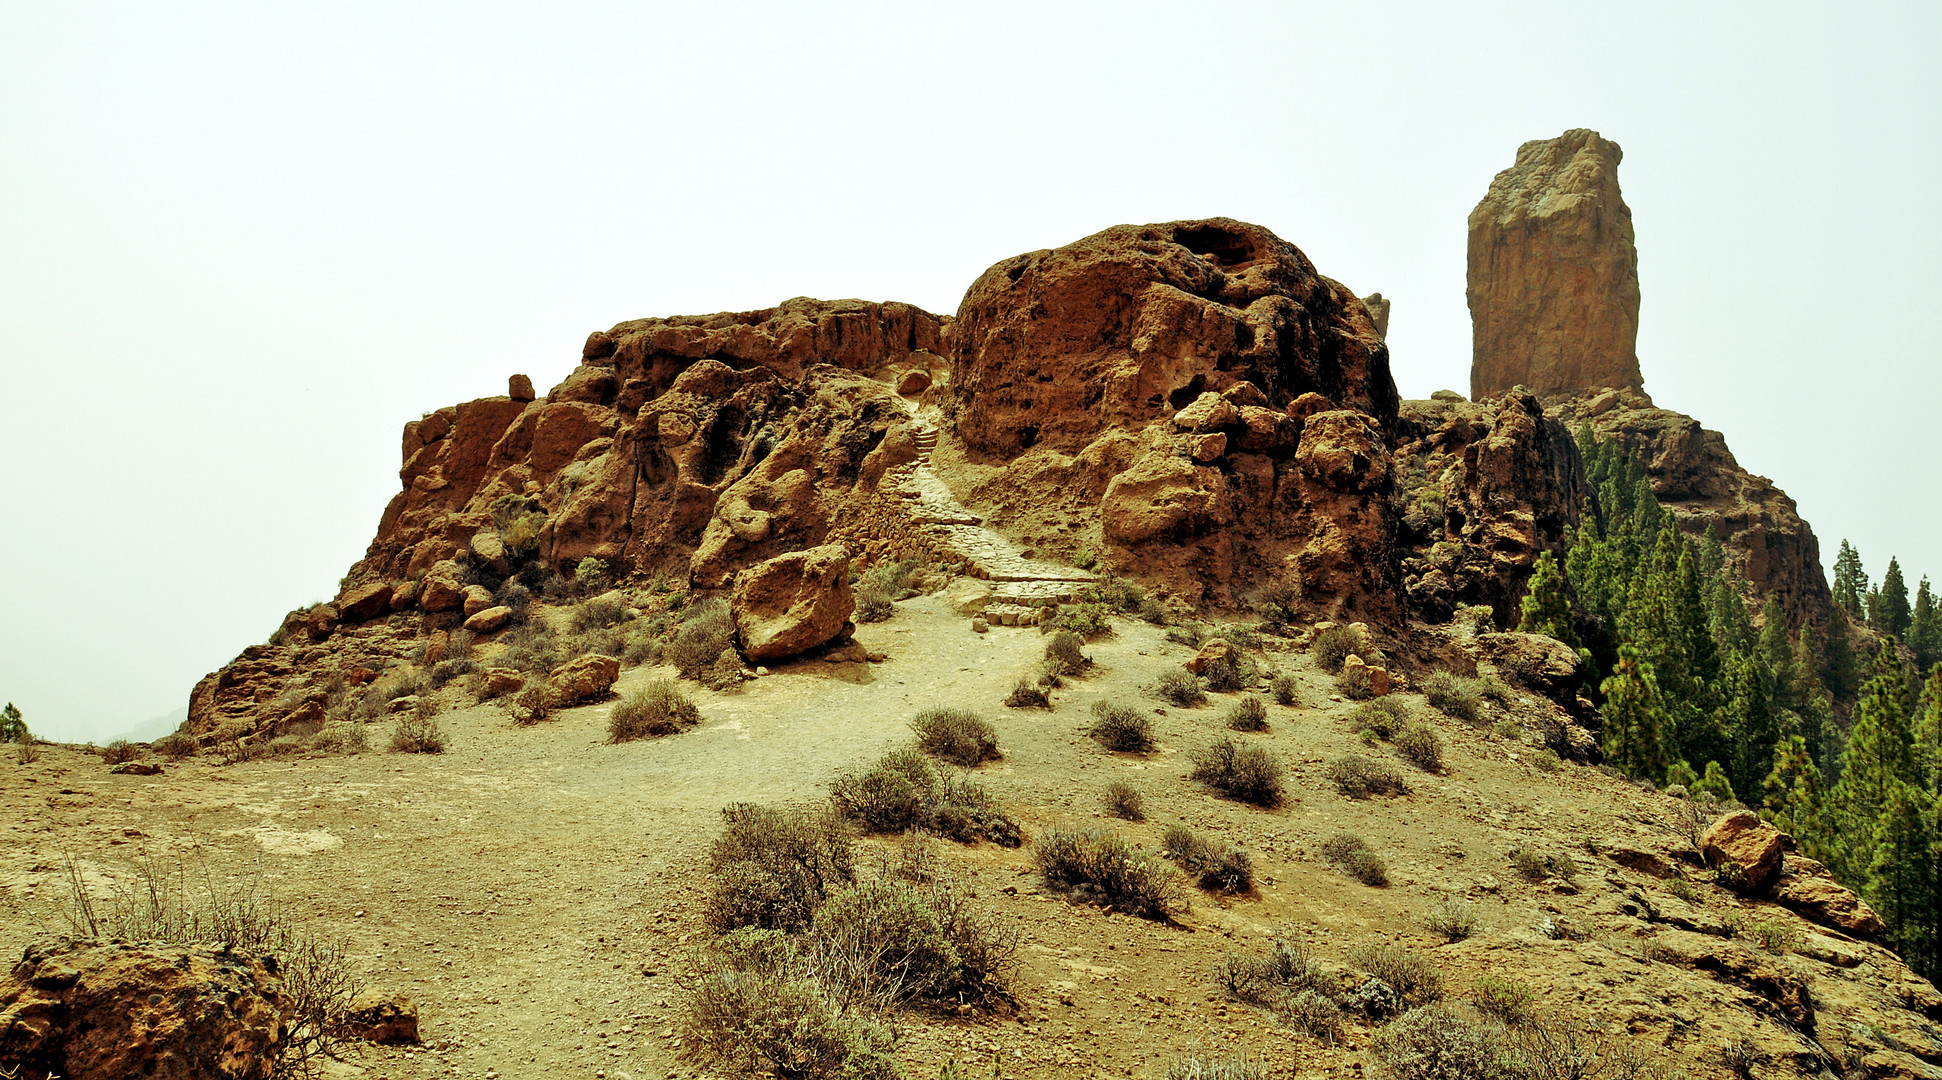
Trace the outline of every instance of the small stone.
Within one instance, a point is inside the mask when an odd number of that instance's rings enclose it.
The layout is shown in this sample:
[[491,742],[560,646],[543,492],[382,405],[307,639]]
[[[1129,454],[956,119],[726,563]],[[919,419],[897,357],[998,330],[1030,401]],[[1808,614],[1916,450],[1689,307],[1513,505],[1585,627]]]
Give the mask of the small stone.
[[987,620],[983,617],[976,617],[971,620],[971,628],[974,632],[982,634],[987,632],[989,627]]

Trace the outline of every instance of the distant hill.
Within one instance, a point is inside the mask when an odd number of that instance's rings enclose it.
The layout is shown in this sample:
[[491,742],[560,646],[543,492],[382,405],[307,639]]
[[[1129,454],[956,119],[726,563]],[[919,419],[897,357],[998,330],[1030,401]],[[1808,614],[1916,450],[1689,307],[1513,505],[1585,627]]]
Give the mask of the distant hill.
[[121,733],[111,737],[107,742],[118,740],[146,743],[165,736],[174,733],[187,717],[187,704],[170,712],[142,722]]

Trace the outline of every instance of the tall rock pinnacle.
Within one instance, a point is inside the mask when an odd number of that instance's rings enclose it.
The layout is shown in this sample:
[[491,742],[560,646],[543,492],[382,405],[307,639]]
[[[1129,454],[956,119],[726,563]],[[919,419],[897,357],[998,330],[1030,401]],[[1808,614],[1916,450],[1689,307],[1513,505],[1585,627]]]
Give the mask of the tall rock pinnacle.
[[1622,154],[1620,147],[1590,130],[1572,129],[1553,139],[1528,141],[1519,148],[1514,166],[1495,176],[1486,195],[1469,215],[1467,298],[1473,321],[1472,399],[1483,399],[1522,385],[1541,398],[1554,399],[1601,387],[1639,388],[1643,385],[1635,349],[1640,298],[1632,217],[1621,196],[1616,173]]

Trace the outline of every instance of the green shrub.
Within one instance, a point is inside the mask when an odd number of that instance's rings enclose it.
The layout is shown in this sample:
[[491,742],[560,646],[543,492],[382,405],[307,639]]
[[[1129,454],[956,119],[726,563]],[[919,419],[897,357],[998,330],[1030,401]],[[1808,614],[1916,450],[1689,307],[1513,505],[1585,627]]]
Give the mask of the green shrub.
[[1109,815],[1136,822],[1145,820],[1143,794],[1127,783],[1114,781],[1107,786],[1105,796],[1106,811]]
[[1227,714],[1226,721],[1228,728],[1235,730],[1257,732],[1266,730],[1268,726],[1266,706],[1262,699],[1253,695],[1248,695],[1237,701]]
[[580,560],[575,566],[573,581],[577,591],[583,596],[592,596],[605,592],[610,588],[611,580],[608,568],[604,562],[596,557],[589,556]]
[[1453,623],[1462,632],[1472,636],[1492,632],[1495,628],[1495,620],[1494,611],[1487,605],[1459,605],[1454,614]]
[[891,563],[878,563],[863,574],[859,584],[859,589],[877,593],[892,601],[906,599],[917,594],[916,581],[926,566],[921,560],[908,558]]
[[1145,597],[1140,601],[1136,614],[1143,621],[1156,626],[1165,625],[1170,615],[1165,604],[1157,598],[1151,597]]
[[1194,875],[1200,888],[1209,891],[1236,894],[1246,893],[1253,888],[1251,860],[1244,850],[1231,846],[1224,847],[1200,836],[1183,826],[1172,826],[1167,829],[1163,841],[1167,857],[1189,874]]
[[1103,701],[1094,702],[1091,709],[1095,721],[1085,733],[1109,750],[1120,752],[1147,753],[1155,747],[1150,716],[1130,707]]
[[995,760],[1001,757],[993,725],[967,710],[948,708],[931,708],[920,712],[910,725],[918,736],[918,746],[923,752],[960,766],[975,767],[987,760]]
[[660,678],[635,691],[614,707],[609,720],[608,743],[619,743],[650,736],[663,736],[677,734],[700,723],[702,715],[694,702],[677,688],[672,680]]
[[1387,984],[1396,991],[1405,1008],[1414,1008],[1439,1000],[1443,994],[1441,977],[1427,958],[1400,945],[1371,943],[1358,946],[1350,950],[1348,960],[1352,966]]
[[1090,661],[1082,653],[1083,641],[1079,635],[1070,631],[1058,631],[1046,642],[1044,650],[1044,665],[1046,670],[1052,674],[1064,676],[1079,676]]
[[1460,676],[1447,671],[1440,670],[1431,673],[1422,682],[1421,689],[1430,705],[1447,715],[1473,723],[1479,722],[1482,715],[1483,687],[1479,680]]
[[788,931],[805,929],[830,894],[855,880],[855,859],[849,831],[840,818],[822,809],[769,807],[739,802],[723,809],[724,829],[711,848],[710,859],[714,889],[703,912],[707,924],[719,932],[749,926]]
[[1098,562],[1098,553],[1089,545],[1081,545],[1074,555],[1072,564],[1079,569],[1090,571]]
[[1294,675],[1285,673],[1276,676],[1271,683],[1271,690],[1278,705],[1289,707],[1301,705],[1299,682]]
[[1089,641],[1112,634],[1110,619],[1112,611],[1106,604],[1095,602],[1082,602],[1060,608],[1057,613],[1041,625],[1043,632],[1067,631],[1078,635],[1082,640]]
[[674,666],[681,677],[698,679],[718,662],[723,650],[733,648],[734,629],[727,604],[716,598],[686,609],[683,621],[664,650],[664,662]]
[[549,718],[559,703],[557,694],[549,683],[542,680],[529,683],[515,695],[509,711],[513,723],[518,726],[527,726],[539,723]]
[[1758,920],[1747,926],[1744,933],[1760,948],[1778,955],[1794,951],[1799,947],[1800,935],[1793,928],[1771,920]]
[[446,747],[445,737],[437,721],[428,711],[415,709],[410,712],[400,715],[394,723],[389,744],[390,750],[394,752],[419,753],[443,753]]
[[889,1029],[841,1007],[814,980],[786,975],[719,970],[702,977],[690,993],[683,1015],[681,1052],[684,1059],[698,1066],[745,1074],[764,1072],[796,1080],[902,1080],[903,1074],[893,1055],[894,1039]]
[[1346,697],[1352,700],[1364,701],[1373,698],[1375,694],[1373,678],[1366,667],[1345,668],[1335,676],[1334,683],[1335,688]]
[[1434,773],[1442,769],[1443,744],[1436,732],[1425,724],[1413,720],[1397,734],[1393,742],[1397,750],[1404,758],[1424,771]]
[[1503,1023],[1520,1024],[1531,1019],[1535,993],[1529,986],[1509,979],[1488,975],[1478,977],[1472,989],[1470,1000],[1479,1011]]
[[1477,682],[1478,691],[1481,696],[1503,707],[1514,705],[1515,697],[1509,686],[1493,673],[1482,676]]
[[1206,640],[1204,627],[1196,623],[1187,623],[1169,630],[1164,637],[1168,642],[1184,645],[1190,648],[1197,648]]
[[600,596],[574,606],[569,622],[570,629],[577,634],[614,626],[627,618],[627,604],[617,596]]
[[1334,759],[1328,765],[1328,776],[1340,792],[1353,798],[1366,798],[1372,795],[1391,795],[1405,793],[1409,790],[1400,772],[1392,764],[1356,755],[1345,755]]
[[1050,708],[1051,704],[1048,691],[1028,677],[1020,675],[1003,704],[1011,708]]
[[1253,662],[1244,659],[1236,650],[1209,658],[1203,669],[1207,689],[1216,692],[1233,692],[1244,688],[1252,683],[1255,673]]
[[1022,839],[1016,822],[1004,813],[984,788],[967,778],[941,775],[921,752],[911,749],[889,751],[871,768],[862,772],[846,771],[838,775],[831,788],[832,804],[838,813],[871,833],[901,833],[917,828],[964,842],[987,839],[1005,846],[1017,846]]
[[1311,647],[1311,653],[1319,666],[1329,673],[1341,672],[1344,660],[1351,655],[1364,655],[1365,644],[1360,634],[1349,626],[1339,624],[1322,630],[1316,634]]
[[1188,909],[1179,878],[1173,869],[1134,848],[1115,832],[1101,829],[1074,830],[1061,828],[1045,831],[1032,845],[1034,863],[1048,887],[1086,899],[1097,899],[1136,916],[1166,921]]
[[1352,729],[1359,733],[1366,733],[1383,740],[1392,740],[1410,719],[1410,711],[1405,703],[1395,697],[1383,697],[1360,704],[1348,715]]
[[1346,873],[1367,885],[1384,888],[1389,882],[1386,865],[1373,851],[1362,837],[1353,833],[1341,832],[1324,842],[1322,849],[1323,856]]
[[1199,679],[1191,673],[1184,670],[1173,670],[1165,673],[1161,676],[1157,686],[1158,695],[1178,706],[1195,707],[1206,702],[1207,696]]
[[[1514,1075],[1505,1066],[1506,1052],[1497,1030],[1474,1021],[1446,1005],[1436,1004],[1415,1008],[1378,1030],[1372,1045],[1375,1056],[1395,1080],[1514,1080]],[[1564,1075],[1590,1076],[1590,1072]]]
[[1139,612],[1148,600],[1146,593],[1138,584],[1127,579],[1106,575],[1080,593],[1080,600],[1101,605],[1108,609],[1130,615]]
[[1449,942],[1465,940],[1477,932],[1478,922],[1475,904],[1451,898],[1444,898],[1423,915],[1423,925],[1431,931],[1442,936]]
[[1238,745],[1228,738],[1223,738],[1193,754],[1191,779],[1201,781],[1230,798],[1270,808],[1278,806],[1283,798],[1283,767],[1263,747]]
[[1271,587],[1260,594],[1254,606],[1255,612],[1262,617],[1264,627],[1273,633],[1286,634],[1293,628],[1300,615],[1300,592],[1299,585],[1288,584]]

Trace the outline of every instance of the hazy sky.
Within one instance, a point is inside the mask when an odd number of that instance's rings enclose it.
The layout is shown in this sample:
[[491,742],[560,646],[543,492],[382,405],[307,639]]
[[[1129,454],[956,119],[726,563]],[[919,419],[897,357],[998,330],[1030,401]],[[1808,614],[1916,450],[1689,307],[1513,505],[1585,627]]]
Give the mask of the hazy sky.
[[1117,224],[1222,214],[1268,225],[1353,289],[1392,297],[1393,370],[1405,397],[1468,385],[1469,323],[1463,297],[1465,216],[1523,141],[1590,126],[1624,146],[1621,184],[1636,221],[1643,300],[1639,355],[1653,397],[1726,433],[1741,463],[1787,489],[1831,552],[1849,536],[1876,577],[1895,553],[1911,574],[1942,573],[1942,535],[1931,485],[1938,271],[1938,5],[1574,5],[1217,3],[549,4],[0,2],[0,474],[9,496],[0,560],[12,569],[0,620],[0,690],[43,736],[103,740],[184,703],[195,680],[270,633],[286,610],[332,596],[396,490],[400,425],[444,404],[504,392],[507,374],[527,371],[543,391],[571,369],[585,333],[633,317],[764,307],[795,295],[905,300],[946,313],[988,264]]

